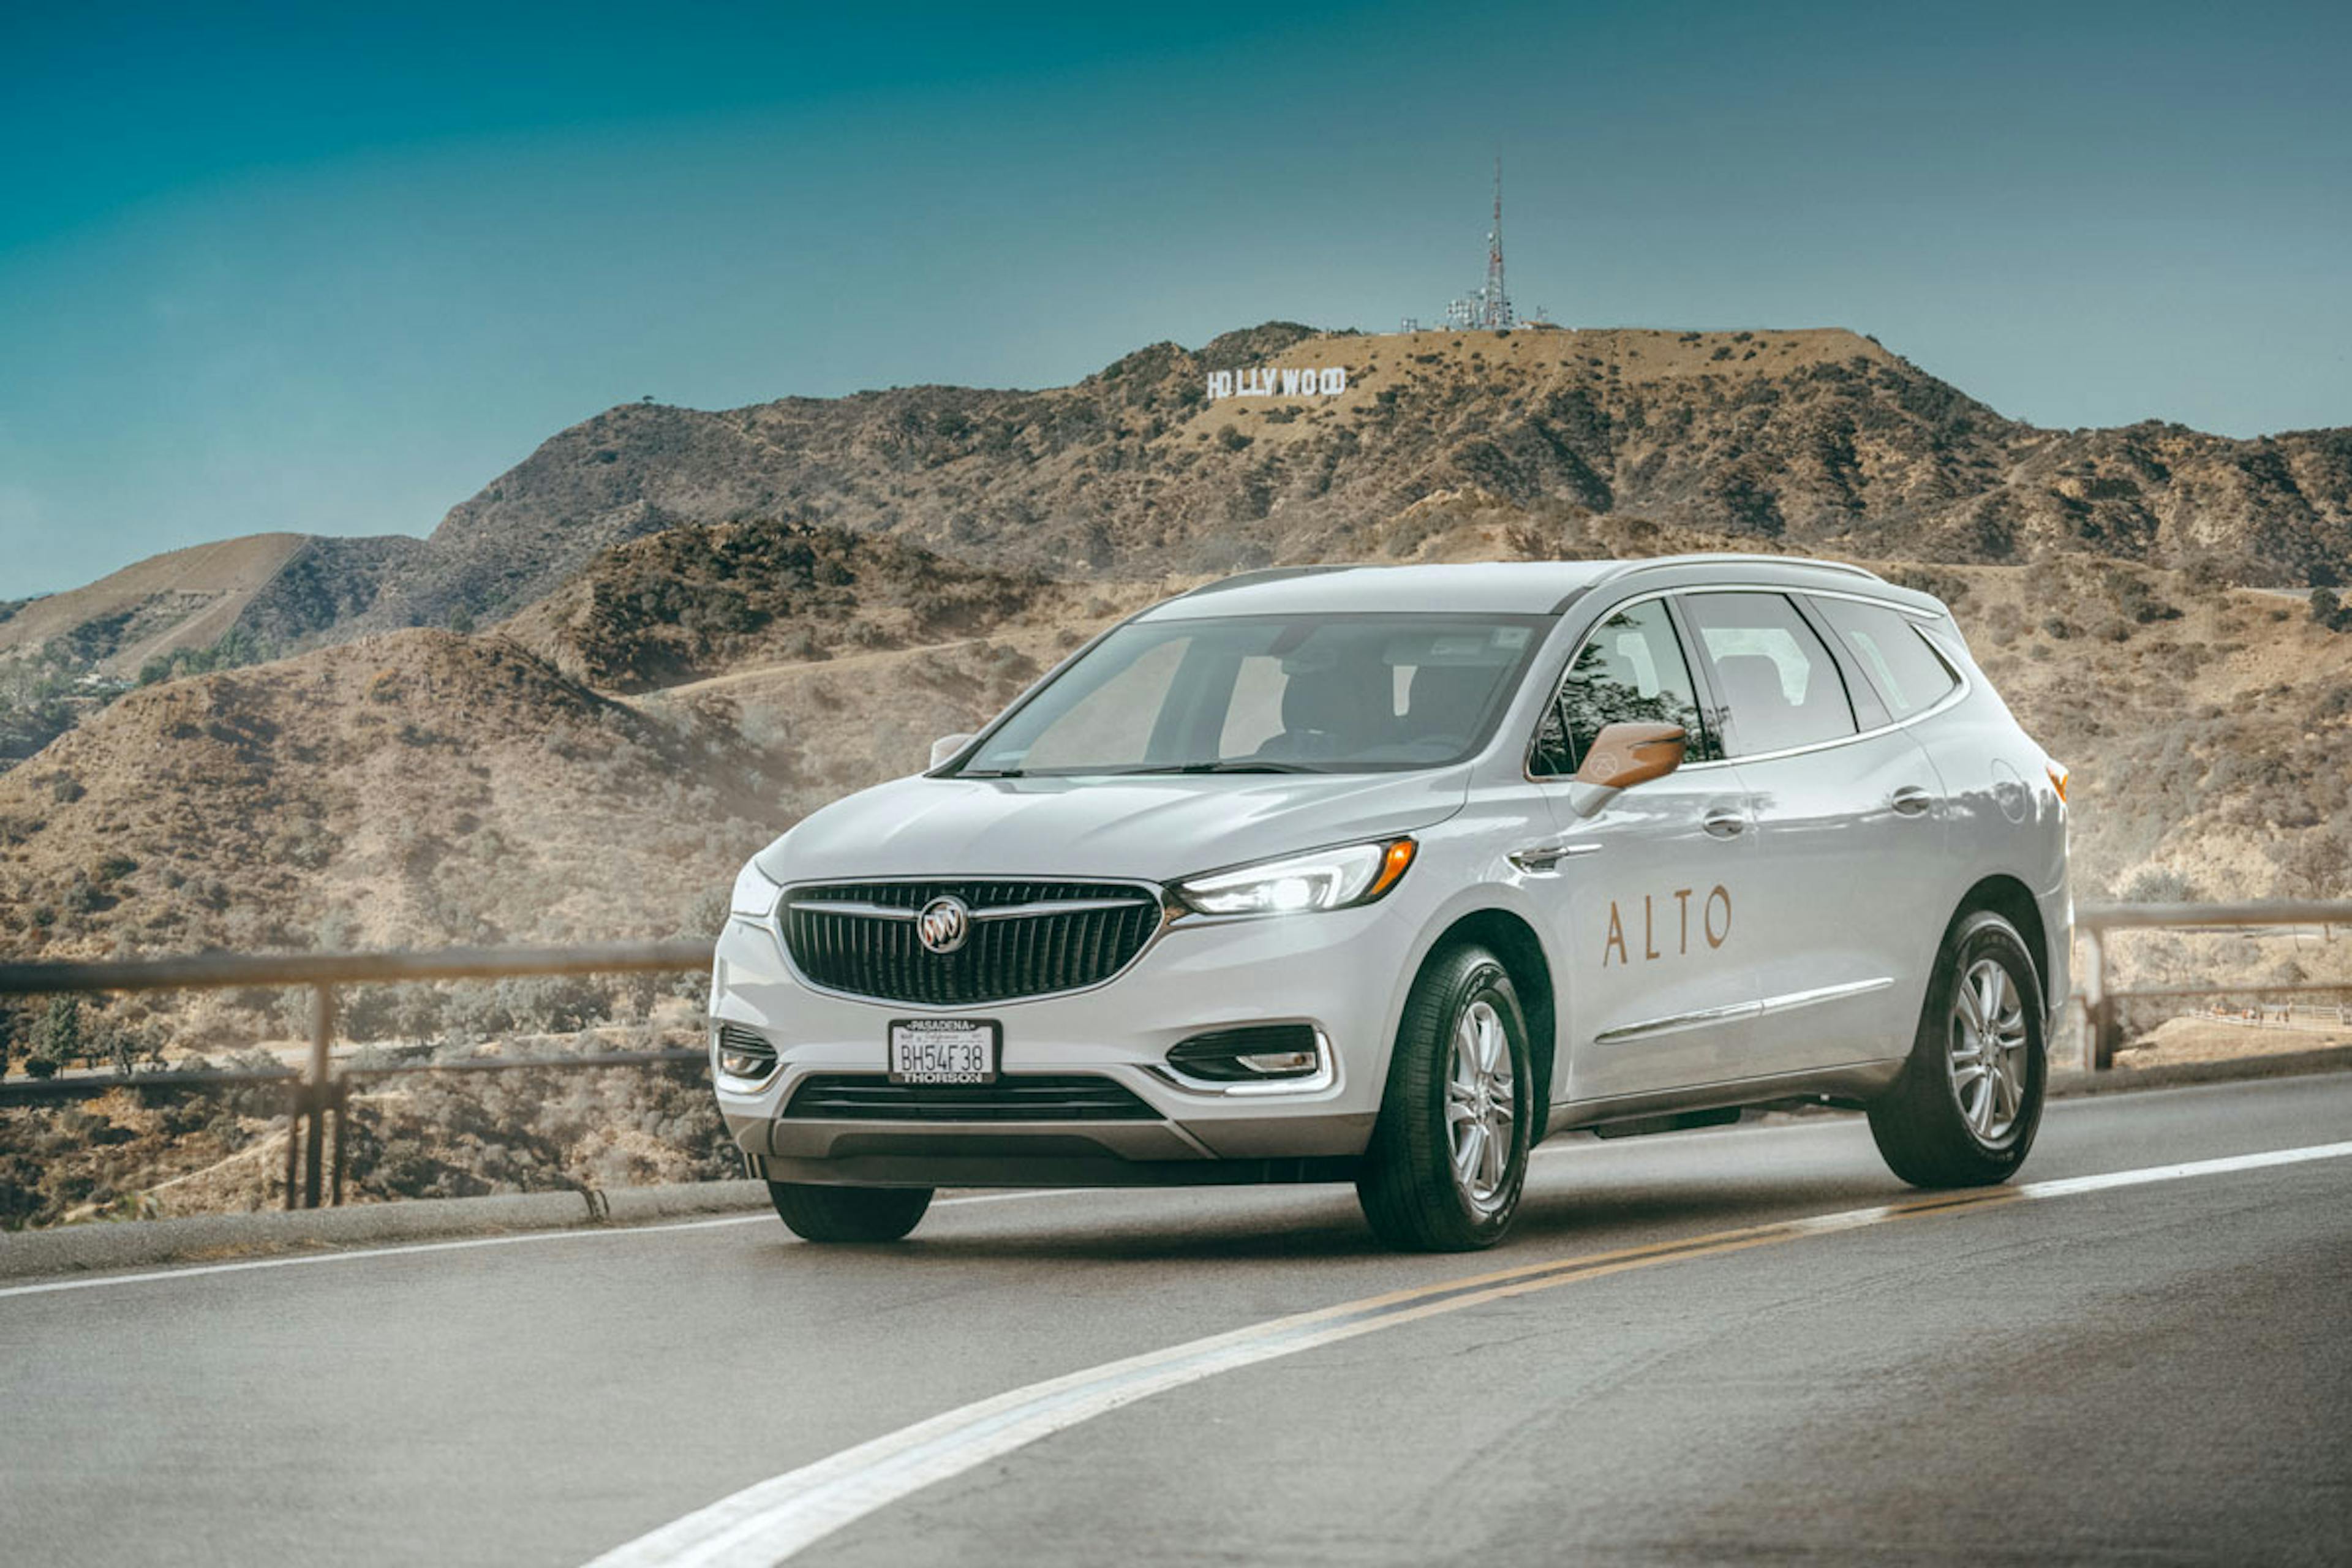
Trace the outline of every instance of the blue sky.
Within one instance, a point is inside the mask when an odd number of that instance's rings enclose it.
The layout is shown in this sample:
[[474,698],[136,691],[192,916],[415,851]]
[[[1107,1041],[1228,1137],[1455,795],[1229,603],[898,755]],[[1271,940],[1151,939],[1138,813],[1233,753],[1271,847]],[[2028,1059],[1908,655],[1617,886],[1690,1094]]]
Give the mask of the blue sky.
[[994,13],[985,6],[717,6],[713,5],[0,6],[0,599],[69,586],[152,552],[255,530],[418,533],[562,425],[641,395],[703,408],[916,382],[1061,384],[1148,341],[1189,342],[1273,317],[1384,331],[1478,281],[1492,157],[1506,159],[1513,294],[1570,325],[1853,326],[2012,416],[2058,426],[2166,418],[2239,436],[2352,421],[2352,6],[2239,5],[1224,5]]

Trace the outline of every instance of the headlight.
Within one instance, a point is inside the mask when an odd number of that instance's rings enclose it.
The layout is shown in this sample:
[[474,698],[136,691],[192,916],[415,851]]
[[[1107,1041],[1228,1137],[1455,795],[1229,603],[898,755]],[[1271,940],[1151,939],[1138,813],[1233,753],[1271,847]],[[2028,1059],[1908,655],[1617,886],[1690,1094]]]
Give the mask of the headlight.
[[1415,840],[1406,837],[1297,855],[1190,879],[1174,885],[1175,900],[1186,910],[1210,916],[1255,916],[1332,910],[1376,900],[1396,884],[1414,859]]
[[730,913],[764,921],[773,912],[781,891],[781,885],[769,879],[753,861],[746,864],[735,881],[730,901]]

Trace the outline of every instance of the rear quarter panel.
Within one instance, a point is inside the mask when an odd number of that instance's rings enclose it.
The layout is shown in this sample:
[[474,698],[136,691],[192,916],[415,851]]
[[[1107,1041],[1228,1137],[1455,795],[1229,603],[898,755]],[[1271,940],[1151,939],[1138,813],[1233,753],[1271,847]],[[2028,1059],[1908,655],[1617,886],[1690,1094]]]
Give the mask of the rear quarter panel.
[[[2017,721],[1948,619],[1932,638],[1971,683],[1962,702],[1912,727],[1942,779],[1948,853],[1928,893],[1938,918],[1930,943],[1939,940],[1944,924],[1976,884],[1994,875],[2013,879],[2030,890],[2041,918],[2045,1004],[2055,1019],[2071,989],[2071,897],[2068,879],[2066,810],[2049,774],[2049,754]],[[1932,963],[1933,947],[1923,956],[1922,976]]]

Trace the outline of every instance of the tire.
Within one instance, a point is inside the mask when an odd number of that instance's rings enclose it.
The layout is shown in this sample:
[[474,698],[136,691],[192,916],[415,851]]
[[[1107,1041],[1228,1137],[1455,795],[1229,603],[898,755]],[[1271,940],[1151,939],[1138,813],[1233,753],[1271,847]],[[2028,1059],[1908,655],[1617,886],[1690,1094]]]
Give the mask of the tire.
[[782,1220],[794,1234],[812,1243],[877,1243],[900,1240],[916,1227],[933,1198],[932,1188],[872,1188],[772,1182],[767,1184],[773,1205]]
[[[1405,1004],[1378,1120],[1357,1186],[1360,1205],[1375,1235],[1390,1247],[1417,1251],[1469,1251],[1491,1247],[1507,1234],[1522,1193],[1528,1163],[1534,1078],[1524,1016],[1503,964],[1486,949],[1465,945],[1433,955],[1417,978]],[[1468,1172],[1456,1163],[1473,1121],[1481,1130]]]
[[[1910,1058],[1897,1081],[1868,1108],[1869,1123],[1878,1148],[1894,1173],[1912,1185],[1928,1189],[1990,1185],[2006,1181],[2021,1167],[2032,1145],[2041,1119],[2047,1072],[2044,1012],[2036,968],[2021,936],[2008,921],[1990,911],[1974,911],[1958,918],[1948,932],[1929,986]],[[1995,998],[1998,1074],[1984,1074],[1985,1036],[1972,1022],[1982,1014],[1988,985]]]

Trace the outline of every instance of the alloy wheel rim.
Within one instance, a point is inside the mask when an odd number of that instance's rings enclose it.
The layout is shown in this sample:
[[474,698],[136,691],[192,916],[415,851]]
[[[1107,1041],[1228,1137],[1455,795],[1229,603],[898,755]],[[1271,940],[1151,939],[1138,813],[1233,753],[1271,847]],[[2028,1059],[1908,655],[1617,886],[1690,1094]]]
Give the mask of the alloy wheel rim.
[[1965,1122],[1977,1140],[1987,1146],[1997,1144],[2013,1131],[2024,1109],[2027,1033],[2022,999],[2007,969],[1992,958],[1977,960],[1966,972],[1954,995],[1949,1037],[1949,1062],[1952,1082]]
[[1498,1012],[1483,998],[1462,1009],[1453,1032],[1446,1075],[1445,1113],[1454,1183],[1471,1207],[1483,1215],[1501,1208],[1507,1193],[1513,1160],[1516,1106],[1516,1082],[1509,1042]]

